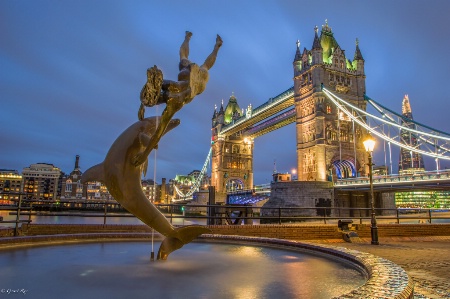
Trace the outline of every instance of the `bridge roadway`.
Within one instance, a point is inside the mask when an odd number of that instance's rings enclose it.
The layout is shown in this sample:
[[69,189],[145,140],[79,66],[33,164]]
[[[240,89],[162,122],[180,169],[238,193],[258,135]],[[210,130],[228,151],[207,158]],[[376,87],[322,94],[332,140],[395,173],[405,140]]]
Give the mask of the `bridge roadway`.
[[[231,135],[237,132],[250,128],[260,122],[284,110],[294,106],[294,88],[292,87],[273,98],[271,98],[263,104],[253,109],[252,109],[250,118],[245,114],[231,123],[223,127],[220,132],[219,136]],[[285,118],[277,116],[264,122],[268,127],[273,125],[274,129],[267,130],[266,126],[260,127],[262,129],[266,129],[263,134],[256,135],[256,130],[252,133],[250,137],[254,137],[262,135],[282,126],[289,124],[295,121],[295,112],[292,118],[292,112]]]
[[[373,181],[373,185],[374,191],[400,191],[427,190],[450,190],[450,170],[439,171],[423,172],[411,174],[400,175],[374,176]],[[370,189],[369,177],[359,177],[357,178],[342,179],[335,181],[334,186],[335,190],[357,190],[366,191]]]
[[[444,170],[442,171],[437,171],[423,172],[411,174],[399,175],[377,176],[373,177],[373,185],[374,191],[382,192],[383,191],[389,192],[437,190],[450,190],[450,170]],[[269,183],[262,185],[255,185],[253,189],[247,190],[239,190],[228,193],[228,204],[240,203],[251,204],[270,197],[271,187]],[[359,191],[370,191],[370,183],[368,177],[359,177],[357,178],[339,179],[334,184],[334,190]]]

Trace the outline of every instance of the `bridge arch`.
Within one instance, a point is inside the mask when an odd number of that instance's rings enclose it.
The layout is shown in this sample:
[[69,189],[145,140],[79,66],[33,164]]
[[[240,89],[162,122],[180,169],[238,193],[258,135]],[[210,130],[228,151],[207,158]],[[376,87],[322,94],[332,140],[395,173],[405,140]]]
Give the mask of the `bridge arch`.
[[330,169],[330,175],[334,177],[334,175],[337,179],[341,179],[357,177],[358,171],[358,164],[353,157],[344,157],[343,159],[335,158],[331,161],[329,169]]
[[241,178],[233,177],[234,178],[229,178],[226,182],[225,186],[226,188],[226,192],[233,192],[241,190],[244,190],[244,187],[245,185]]

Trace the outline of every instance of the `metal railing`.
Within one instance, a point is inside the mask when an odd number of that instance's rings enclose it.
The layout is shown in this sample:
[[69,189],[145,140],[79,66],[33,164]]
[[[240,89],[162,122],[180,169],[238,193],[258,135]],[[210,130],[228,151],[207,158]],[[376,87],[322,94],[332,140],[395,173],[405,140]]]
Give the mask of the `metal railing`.
[[[240,224],[284,224],[288,223],[321,224],[336,224],[341,219],[352,219],[354,223],[370,223],[370,208],[309,207],[278,207],[272,208],[256,207],[249,205],[204,205],[161,204],[156,205],[171,223],[182,220],[184,225],[185,220],[202,225],[211,224],[235,225]],[[15,206],[0,206],[0,210],[8,211],[17,220],[7,221],[0,221],[0,223],[16,223],[14,235],[18,235],[18,227],[20,223],[29,223],[33,221],[32,216],[48,216],[69,217],[73,216],[84,217],[102,217],[105,226],[109,217],[135,217],[124,209],[117,203],[113,204],[109,202],[86,202],[83,209],[79,206],[75,207],[60,204],[56,206],[47,205],[47,209],[43,209],[43,202],[36,202],[24,201],[25,207]],[[378,223],[395,223],[399,224],[412,223],[430,223],[443,222],[450,223],[450,210],[411,208],[395,208],[391,209],[375,209],[377,216]],[[28,219],[20,219],[21,215]]]
[[[433,181],[450,180],[450,170],[446,170],[434,171],[426,171],[409,174],[405,174],[399,175],[398,174],[378,176],[374,176],[373,181],[373,185],[382,184],[392,184],[408,182],[421,182]],[[352,186],[369,185],[369,177],[358,177],[356,178],[339,179],[334,183],[335,187],[348,186]]]

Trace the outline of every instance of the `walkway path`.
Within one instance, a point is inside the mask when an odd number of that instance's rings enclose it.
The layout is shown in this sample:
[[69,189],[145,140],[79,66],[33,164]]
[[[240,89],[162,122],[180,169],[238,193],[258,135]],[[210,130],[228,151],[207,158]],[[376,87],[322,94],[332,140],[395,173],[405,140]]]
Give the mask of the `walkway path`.
[[370,245],[370,239],[362,239],[362,243],[347,243],[341,240],[311,241],[318,243],[332,243],[335,245],[370,253],[388,259],[402,267],[413,279],[415,283],[415,298],[450,298],[450,236],[441,236],[443,237],[391,238],[380,238],[380,245]]

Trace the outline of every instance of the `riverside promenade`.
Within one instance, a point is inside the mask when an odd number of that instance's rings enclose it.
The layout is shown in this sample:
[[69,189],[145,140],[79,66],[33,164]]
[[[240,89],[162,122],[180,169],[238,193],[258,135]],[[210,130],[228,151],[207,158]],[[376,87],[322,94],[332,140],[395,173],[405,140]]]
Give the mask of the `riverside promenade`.
[[370,245],[370,238],[362,238],[360,243],[348,243],[342,240],[337,239],[331,240],[313,240],[309,242],[314,243],[331,244],[333,245],[370,253],[389,260],[397,264],[405,270],[415,283],[415,298],[450,298],[450,236],[434,236],[432,237],[390,237],[380,238],[380,245]]
[[[450,298],[450,237],[448,224],[379,224],[379,236],[380,245],[370,245],[370,225],[354,225],[361,237],[354,243],[345,242],[341,237],[342,233],[338,229],[336,225],[309,225],[305,224],[297,225],[219,225],[209,226],[215,234],[247,236],[255,236],[295,240],[307,243],[332,245],[369,253],[391,261],[403,268],[415,283],[415,298]],[[144,225],[78,225],[64,224],[60,225],[50,224],[23,224],[19,235],[40,236],[60,234],[121,233],[149,233],[150,229]],[[5,228],[0,233],[5,232],[4,236],[12,236],[13,228]]]

